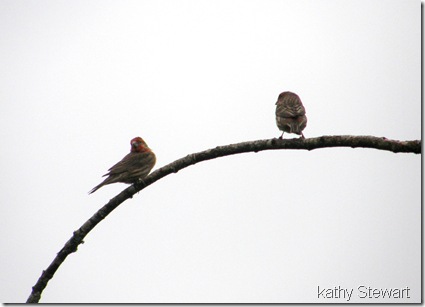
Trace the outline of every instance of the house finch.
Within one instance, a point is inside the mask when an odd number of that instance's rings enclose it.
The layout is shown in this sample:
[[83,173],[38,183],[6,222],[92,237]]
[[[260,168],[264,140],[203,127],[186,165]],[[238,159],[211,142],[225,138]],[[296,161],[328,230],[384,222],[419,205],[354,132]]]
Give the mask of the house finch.
[[104,181],[92,189],[89,193],[90,194],[94,192],[103,186],[112,183],[121,182],[130,184],[135,183],[138,179],[142,179],[146,177],[154,166],[156,161],[156,156],[141,137],[136,137],[131,140],[131,151],[119,162],[110,168],[108,173],[102,176],[109,176]]
[[294,93],[287,91],[280,94],[276,103],[276,123],[278,127],[282,132],[281,139],[284,132],[297,134],[302,136],[304,138],[302,131],[306,127],[307,123],[307,119],[305,109],[298,95]]

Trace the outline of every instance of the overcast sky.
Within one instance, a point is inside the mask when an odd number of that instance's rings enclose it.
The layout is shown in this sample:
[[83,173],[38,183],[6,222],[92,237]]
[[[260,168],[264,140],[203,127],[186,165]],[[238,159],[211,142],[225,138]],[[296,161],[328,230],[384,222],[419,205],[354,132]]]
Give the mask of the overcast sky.
[[[101,175],[130,151],[130,139],[142,136],[157,155],[156,169],[190,153],[222,145],[280,136],[273,114],[278,93],[289,90],[300,95],[308,115],[306,138],[328,135],[371,135],[403,140],[421,139],[421,46],[420,0],[270,0],[44,1],[1,0],[0,7],[0,129],[2,144],[0,154],[1,222],[0,291],[2,302],[25,302],[40,275],[74,232],[106,202],[125,188],[125,183],[106,186],[90,196],[86,193],[102,180]],[[40,302],[318,302],[322,303],[343,302],[348,298],[322,298],[317,289],[341,288],[354,289],[350,302],[420,302],[421,184],[421,156],[368,149],[334,148],[311,151],[280,150],[236,155],[200,163],[156,182],[114,211],[85,238],[85,243],[63,263],[45,290]],[[360,286],[375,288],[410,289],[408,299],[361,298]]]

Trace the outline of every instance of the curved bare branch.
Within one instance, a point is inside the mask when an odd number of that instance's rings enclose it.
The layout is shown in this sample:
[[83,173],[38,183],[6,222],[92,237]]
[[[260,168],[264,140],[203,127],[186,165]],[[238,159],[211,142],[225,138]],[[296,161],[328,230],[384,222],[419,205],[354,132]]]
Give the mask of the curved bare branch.
[[250,152],[257,152],[265,150],[295,149],[300,150],[310,150],[333,147],[370,148],[398,153],[398,152],[421,154],[421,140],[405,141],[391,140],[384,137],[364,136],[322,136],[322,137],[303,139],[271,139],[252,141],[217,147],[196,153],[190,154],[167,165],[155,171],[143,180],[130,186],[113,198],[80,227],[66,243],[49,266],[42,274],[33,288],[31,293],[27,300],[27,303],[35,303],[39,302],[42,292],[59,267],[65,260],[68,255],[77,251],[78,245],[83,243],[84,237],[100,222],[116,208],[127,199],[132,198],[134,194],[162,178],[172,173],[176,173],[180,170],[194,164],[208,160],[235,154]]

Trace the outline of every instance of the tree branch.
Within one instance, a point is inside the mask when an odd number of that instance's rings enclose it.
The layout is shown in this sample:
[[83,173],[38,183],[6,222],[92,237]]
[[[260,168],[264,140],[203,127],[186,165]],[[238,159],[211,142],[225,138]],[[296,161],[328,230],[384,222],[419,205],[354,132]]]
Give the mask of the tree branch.
[[180,170],[196,163],[208,160],[235,154],[250,152],[257,152],[265,150],[294,149],[303,150],[311,150],[330,147],[372,148],[397,153],[399,152],[421,154],[421,140],[407,141],[400,141],[387,139],[383,137],[363,136],[323,136],[321,137],[306,139],[271,139],[252,141],[222,146],[196,153],[190,154],[167,165],[155,171],[143,180],[131,185],[111,200],[99,210],[77,230],[58,253],[53,261],[49,266],[42,274],[33,288],[31,293],[27,300],[27,303],[35,303],[39,302],[42,292],[59,267],[65,260],[68,255],[77,251],[78,245],[82,243],[85,236],[100,222],[124,201],[132,197],[136,193],[160,179],[172,173],[176,173]]

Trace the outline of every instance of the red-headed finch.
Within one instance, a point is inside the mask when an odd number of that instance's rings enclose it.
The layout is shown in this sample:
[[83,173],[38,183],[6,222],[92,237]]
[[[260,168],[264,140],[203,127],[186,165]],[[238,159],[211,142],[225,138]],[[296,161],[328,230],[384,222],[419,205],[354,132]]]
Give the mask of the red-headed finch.
[[284,132],[297,134],[302,136],[304,139],[303,131],[307,124],[307,119],[305,109],[298,95],[297,94],[287,91],[281,93],[278,97],[276,104],[276,123],[278,127],[282,132],[281,139]]
[[102,176],[109,176],[104,181],[92,189],[89,193],[90,194],[94,192],[103,186],[109,184],[119,182],[130,184],[137,182],[138,179],[142,179],[146,177],[154,166],[156,161],[156,156],[141,137],[136,137],[131,140],[131,151],[119,162],[110,168],[108,173]]

